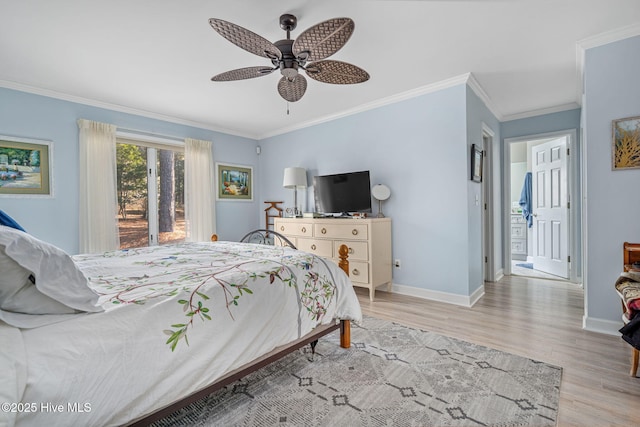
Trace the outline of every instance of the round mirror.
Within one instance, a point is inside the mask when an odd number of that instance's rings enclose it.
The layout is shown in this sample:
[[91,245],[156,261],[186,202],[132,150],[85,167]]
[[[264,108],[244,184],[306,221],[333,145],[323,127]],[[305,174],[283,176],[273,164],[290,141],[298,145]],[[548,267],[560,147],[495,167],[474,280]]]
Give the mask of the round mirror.
[[391,193],[389,188],[387,186],[380,184],[378,184],[373,187],[371,191],[372,195],[375,199],[380,201],[387,200],[390,196]]

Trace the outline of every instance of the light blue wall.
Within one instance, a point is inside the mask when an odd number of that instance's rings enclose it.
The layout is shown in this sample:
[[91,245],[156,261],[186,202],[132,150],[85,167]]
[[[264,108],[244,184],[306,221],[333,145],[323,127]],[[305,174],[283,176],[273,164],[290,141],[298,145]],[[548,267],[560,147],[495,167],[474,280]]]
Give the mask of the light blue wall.
[[506,139],[539,134],[575,129],[579,136],[580,120],[580,109],[569,110],[516,120],[506,121],[501,123],[501,138]]
[[[78,219],[79,215],[78,198],[78,134],[77,119],[82,118],[114,124],[119,127],[147,131],[160,134],[209,140],[213,141],[214,158],[219,161],[253,166],[259,172],[257,155],[255,151],[256,141],[212,131],[143,117],[8,89],[0,87],[0,134],[10,136],[53,141],[53,172],[54,198],[0,198],[0,208],[12,216],[32,234],[71,253],[78,253]],[[217,202],[216,207],[218,233],[223,239],[238,240],[244,231],[258,226],[256,211],[260,205],[261,196],[258,189],[253,202]]]
[[[391,189],[391,198],[384,203],[383,212],[392,219],[393,257],[402,259],[402,268],[393,270],[393,283],[465,296],[469,294],[469,259],[468,184],[469,178],[466,115],[466,84],[443,90],[261,141],[260,176],[263,200],[285,200],[285,206],[292,206],[293,191],[282,188],[283,169],[291,165],[307,168],[309,182],[316,175],[363,170],[370,170],[372,185],[383,183]],[[312,188],[308,192],[307,210],[313,210]],[[378,208],[374,202],[374,215]]]
[[[491,158],[493,176],[489,177],[485,175],[484,179],[489,179],[493,190],[494,197],[491,201],[493,210],[493,217],[492,221],[494,245],[493,256],[494,265],[489,270],[494,273],[502,268],[502,209],[500,209],[502,202],[500,189],[501,185],[499,155],[500,157],[500,123],[471,88],[467,85],[466,89],[467,95],[467,151],[468,179],[470,175],[471,149],[472,144],[483,145],[483,127],[488,128],[493,134],[491,147],[485,147],[485,150]],[[484,284],[483,270],[482,211],[482,184],[467,179],[467,206],[469,214],[468,221],[469,234],[468,239],[469,263],[469,285],[468,294],[470,295]],[[487,167],[489,158],[483,162]],[[481,202],[476,204],[476,197]]]
[[586,230],[587,234],[585,263],[586,269],[586,292],[587,296],[586,317],[587,326],[593,320],[620,322],[620,303],[613,286],[622,269],[622,245],[625,241],[640,242],[640,198],[637,193],[640,183],[640,169],[612,171],[612,120],[640,115],[640,82],[638,78],[640,67],[640,36],[586,50],[585,57],[584,135],[585,139],[584,150],[586,158],[586,189],[588,196],[586,203]]

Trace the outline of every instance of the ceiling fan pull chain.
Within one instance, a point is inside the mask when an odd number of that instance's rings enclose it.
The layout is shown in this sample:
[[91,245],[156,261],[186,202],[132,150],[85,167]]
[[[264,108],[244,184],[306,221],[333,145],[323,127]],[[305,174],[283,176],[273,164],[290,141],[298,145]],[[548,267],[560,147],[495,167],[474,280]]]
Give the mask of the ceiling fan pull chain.
[[287,100],[287,115],[289,115],[289,103]]

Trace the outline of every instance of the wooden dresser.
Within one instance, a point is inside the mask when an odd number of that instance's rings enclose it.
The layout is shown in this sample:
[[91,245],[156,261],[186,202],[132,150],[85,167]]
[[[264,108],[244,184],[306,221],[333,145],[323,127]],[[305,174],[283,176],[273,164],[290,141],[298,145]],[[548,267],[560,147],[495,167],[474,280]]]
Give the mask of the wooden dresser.
[[354,286],[369,288],[370,301],[373,301],[376,288],[387,283],[387,291],[391,291],[392,271],[391,232],[391,220],[387,218],[347,219],[342,218],[274,218],[275,230],[285,235],[300,250],[330,259],[338,264],[338,250],[341,244],[346,244],[349,248],[349,254],[350,278]]

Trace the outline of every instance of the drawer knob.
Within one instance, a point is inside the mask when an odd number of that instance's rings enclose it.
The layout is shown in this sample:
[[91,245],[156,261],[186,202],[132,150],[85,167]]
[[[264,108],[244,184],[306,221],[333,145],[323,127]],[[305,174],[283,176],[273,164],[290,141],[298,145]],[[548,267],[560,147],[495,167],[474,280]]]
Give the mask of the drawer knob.
[[284,231],[285,229],[284,225],[283,227],[282,225],[280,228],[281,231]]
[[352,231],[352,235],[356,235],[358,234],[358,230],[357,229],[353,229]]
[[306,233],[306,227],[302,227],[301,231],[303,232],[301,233]]
[[353,248],[349,247],[348,249],[348,253],[351,254],[355,253],[354,252]]
[[358,276],[360,273],[358,269],[354,269],[353,268],[352,273],[354,276]]
[[314,244],[312,244],[311,247],[312,250],[316,250],[316,245]]
[[322,228],[321,231],[322,234],[326,234],[327,231],[326,228]]

